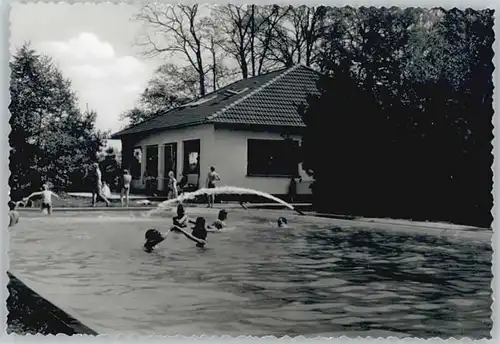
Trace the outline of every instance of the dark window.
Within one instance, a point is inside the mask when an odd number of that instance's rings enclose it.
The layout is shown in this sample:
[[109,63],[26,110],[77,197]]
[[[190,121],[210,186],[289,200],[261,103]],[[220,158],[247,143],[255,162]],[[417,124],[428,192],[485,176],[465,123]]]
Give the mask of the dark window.
[[155,145],[151,146],[147,146],[146,151],[146,172],[148,176],[156,178],[158,175],[158,145]]
[[186,174],[200,174],[200,140],[190,140],[183,142],[184,146],[183,167],[183,172]]
[[247,175],[252,176],[277,176],[290,177],[298,175],[298,163],[297,156],[298,142],[291,140],[262,140],[248,139],[247,156]]
[[142,152],[142,151],[141,147],[135,147],[134,149],[133,147],[132,157],[130,165],[130,172],[133,178],[136,179],[140,179],[141,175]]
[[177,143],[167,143],[169,144],[165,144],[164,150],[165,176],[166,178],[168,175],[169,171],[174,171],[174,175],[177,179]]

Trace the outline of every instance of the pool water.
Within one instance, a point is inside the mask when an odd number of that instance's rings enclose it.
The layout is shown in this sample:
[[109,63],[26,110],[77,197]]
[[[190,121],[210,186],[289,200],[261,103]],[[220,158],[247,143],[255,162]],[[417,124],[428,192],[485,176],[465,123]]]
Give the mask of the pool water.
[[[171,222],[170,218],[148,217],[131,213],[56,213],[51,217],[35,215],[25,216],[11,232],[10,270],[30,287],[99,333],[157,335],[283,335],[327,336],[350,335],[392,336],[489,338],[492,325],[491,259],[492,251],[488,244],[469,240],[449,239],[426,235],[377,230],[355,222],[307,217],[291,217],[294,228],[275,228],[268,222],[276,216],[264,211],[251,213],[230,212],[231,231],[209,235],[207,249],[196,248],[194,243],[179,235],[172,234],[151,255],[143,251],[144,233],[148,228],[166,229]],[[215,218],[215,211],[208,219]]]

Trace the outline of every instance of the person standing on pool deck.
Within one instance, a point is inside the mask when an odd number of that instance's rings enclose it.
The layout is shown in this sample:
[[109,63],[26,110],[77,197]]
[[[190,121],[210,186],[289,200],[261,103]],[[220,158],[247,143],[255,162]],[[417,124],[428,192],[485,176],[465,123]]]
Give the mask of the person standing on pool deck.
[[29,201],[32,197],[37,196],[41,196],[42,198],[41,209],[43,212],[46,208],[50,216],[52,213],[52,196],[59,198],[59,196],[53,192],[49,190],[49,186],[45,183],[43,186],[43,191],[39,192],[35,192],[33,193],[23,200],[25,203]]
[[129,205],[129,196],[132,177],[127,169],[123,169],[123,174],[120,179],[120,199],[122,207],[124,206],[124,197],[125,199],[125,206],[128,207]]
[[178,196],[178,190],[177,181],[175,178],[174,173],[173,171],[169,171],[168,174],[167,188],[168,192],[167,195],[167,199],[176,199]]
[[98,200],[98,198],[102,199],[106,204],[109,208],[110,203],[103,193],[102,173],[99,167],[98,163],[94,163],[93,166],[94,171],[93,172],[94,176],[92,194],[92,207],[95,207],[95,205]]
[[[211,166],[209,171],[207,175],[206,186],[207,188],[211,189],[216,187],[215,182],[220,180],[220,178],[216,171],[215,172],[215,167]],[[208,203],[207,207],[209,208],[214,206],[215,200],[215,194],[209,194],[208,197]]]

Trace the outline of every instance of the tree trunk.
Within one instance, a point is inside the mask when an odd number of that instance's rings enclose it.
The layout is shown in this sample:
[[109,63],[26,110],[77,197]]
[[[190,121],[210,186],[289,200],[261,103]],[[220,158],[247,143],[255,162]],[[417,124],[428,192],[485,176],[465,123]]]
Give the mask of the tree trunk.
[[255,33],[256,35],[255,28],[255,6],[253,3],[251,6],[251,56],[252,72],[252,76],[256,76],[255,59]]

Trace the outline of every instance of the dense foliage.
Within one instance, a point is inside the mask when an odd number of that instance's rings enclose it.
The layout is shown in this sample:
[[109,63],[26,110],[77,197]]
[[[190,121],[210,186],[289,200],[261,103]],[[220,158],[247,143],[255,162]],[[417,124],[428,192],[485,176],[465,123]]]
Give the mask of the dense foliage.
[[87,166],[96,159],[96,154],[103,144],[104,135],[95,129],[96,112],[91,111],[81,112],[78,107],[77,99],[71,88],[70,81],[65,78],[48,57],[39,54],[27,44],[18,50],[10,64],[11,72],[10,88],[11,102],[9,108],[11,115],[10,121],[11,131],[9,136],[10,150],[10,178],[11,198],[18,199],[40,189],[41,183],[50,182],[56,190],[75,188],[79,189]]
[[332,77],[320,80],[321,96],[311,96],[303,116],[308,128],[304,140],[305,165],[314,172],[314,203],[319,210],[368,216],[384,216],[431,220],[443,220],[489,227],[491,222],[492,195],[492,131],[493,11],[428,9],[366,8],[346,8],[333,9],[328,13],[329,27],[325,31],[319,61],[321,69]]

